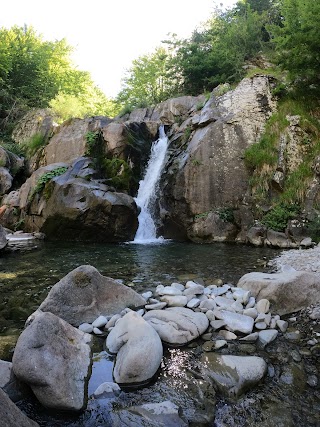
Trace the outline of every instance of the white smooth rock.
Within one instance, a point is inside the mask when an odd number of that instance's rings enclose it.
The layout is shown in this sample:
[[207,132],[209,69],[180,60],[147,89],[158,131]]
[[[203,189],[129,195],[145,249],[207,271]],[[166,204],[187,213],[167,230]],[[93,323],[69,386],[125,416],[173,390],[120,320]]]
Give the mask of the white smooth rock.
[[241,341],[254,342],[258,339],[259,335],[258,331],[248,335],[242,338],[240,338]]
[[157,294],[162,295],[176,296],[180,296],[182,295],[182,291],[178,289],[174,288],[170,286],[167,286],[157,292],[159,293]]
[[92,333],[93,331],[93,326],[91,324],[87,323],[82,323],[84,324],[80,324],[78,328],[80,330],[83,332],[88,333]]
[[188,302],[188,298],[185,296],[175,296],[165,295],[160,298],[162,302],[166,302],[167,303],[169,307],[182,307],[186,306]]
[[174,283],[171,284],[171,287],[175,288],[181,291],[183,291],[185,288],[186,287],[182,284],[174,282]]
[[233,313],[226,310],[221,310],[221,314],[222,318],[226,323],[226,325],[231,331],[236,332],[236,331],[241,332],[246,334],[250,334],[251,333],[253,329],[254,321],[251,317],[243,315],[244,314]]
[[93,328],[99,328],[103,327],[108,323],[108,319],[104,316],[103,317],[102,315],[98,317],[92,324]]
[[204,288],[204,286],[196,284],[195,286],[191,286],[186,288],[183,292],[183,295],[187,296],[190,295],[199,295],[203,294]]
[[265,299],[261,299],[261,300],[257,302],[256,306],[258,313],[260,313],[264,314],[268,313],[270,308],[270,304],[269,300]]
[[276,324],[280,330],[281,332],[285,333],[288,327],[288,322],[278,319],[280,320],[276,320]]
[[200,304],[200,300],[197,298],[193,298],[187,303],[187,307],[192,309],[198,307]]
[[94,393],[93,392],[94,397],[110,397],[113,395],[119,395],[121,391],[120,386],[119,388],[118,384],[111,382],[105,382],[98,386],[97,388]]
[[258,313],[256,309],[254,308],[247,308],[249,309],[245,309],[243,312],[244,315],[252,317],[254,319],[256,319],[258,315]]
[[100,328],[95,327],[93,329],[93,333],[97,335],[100,335],[104,333],[99,329]]
[[274,329],[271,329],[267,330],[263,330],[259,332],[259,341],[263,346],[264,347],[271,342],[276,339],[277,335],[278,335],[278,331]]
[[153,304],[149,304],[144,307],[148,310],[160,310],[166,307],[167,305],[167,303],[165,302],[159,302],[161,301],[158,302]]
[[150,291],[143,293],[141,295],[147,302],[153,295],[154,294]]
[[219,331],[219,336],[221,336],[227,340],[236,340],[238,338],[237,335],[232,332],[226,330],[223,330]]
[[249,300],[246,306],[246,309],[253,308],[255,306],[256,302],[254,297],[252,295],[249,299]]

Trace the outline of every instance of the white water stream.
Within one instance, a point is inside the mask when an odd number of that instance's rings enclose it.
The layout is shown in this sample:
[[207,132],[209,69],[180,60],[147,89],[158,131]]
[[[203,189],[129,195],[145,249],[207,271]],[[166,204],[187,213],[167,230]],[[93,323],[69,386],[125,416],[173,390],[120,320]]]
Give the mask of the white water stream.
[[138,193],[135,199],[138,206],[141,210],[138,219],[139,225],[133,242],[143,244],[160,242],[164,240],[161,236],[157,238],[156,231],[156,227],[152,214],[153,204],[156,198],[161,173],[165,163],[165,158],[168,146],[168,139],[164,130],[164,126],[159,127],[159,139],[152,144],[150,158],[147,166],[145,175],[143,180],[140,181]]

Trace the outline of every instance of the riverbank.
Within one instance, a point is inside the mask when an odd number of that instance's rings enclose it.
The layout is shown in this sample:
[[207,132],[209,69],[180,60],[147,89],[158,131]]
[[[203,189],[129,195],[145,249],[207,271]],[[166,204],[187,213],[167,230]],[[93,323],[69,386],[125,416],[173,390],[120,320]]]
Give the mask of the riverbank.
[[320,275],[320,245],[318,245],[313,248],[307,249],[296,249],[284,251],[280,253],[277,257],[269,261],[268,265],[278,271],[282,271],[286,266],[290,266],[296,270],[301,270],[315,273]]

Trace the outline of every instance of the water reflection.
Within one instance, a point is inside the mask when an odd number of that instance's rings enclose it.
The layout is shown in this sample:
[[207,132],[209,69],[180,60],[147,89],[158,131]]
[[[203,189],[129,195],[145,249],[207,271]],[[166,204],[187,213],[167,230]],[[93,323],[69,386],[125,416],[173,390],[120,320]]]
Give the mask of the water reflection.
[[276,256],[279,252],[275,250],[266,248],[255,248],[246,246],[225,244],[203,245],[170,242],[152,245],[124,244],[115,245],[107,244],[63,242],[46,242],[35,251],[17,252],[4,255],[0,259],[0,335],[12,328],[21,328],[27,316],[36,309],[46,296],[51,287],[69,272],[80,265],[89,264],[97,268],[103,275],[122,280],[126,284],[131,284],[136,291],[140,292],[147,289],[154,289],[158,283],[169,284],[173,281],[184,280],[191,278],[201,278],[208,283],[215,278],[220,278],[225,282],[235,282],[244,274],[257,268],[257,259],[270,259]]

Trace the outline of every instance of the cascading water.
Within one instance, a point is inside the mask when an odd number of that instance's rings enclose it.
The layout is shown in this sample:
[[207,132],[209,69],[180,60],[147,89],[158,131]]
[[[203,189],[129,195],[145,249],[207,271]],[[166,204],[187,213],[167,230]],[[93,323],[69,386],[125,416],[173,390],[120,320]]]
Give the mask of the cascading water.
[[138,219],[139,225],[133,242],[136,243],[144,243],[142,244],[159,242],[164,239],[156,236],[156,226],[152,214],[153,203],[155,201],[162,170],[165,162],[165,158],[168,146],[168,139],[165,133],[163,124],[159,129],[159,139],[152,144],[151,153],[144,178],[140,183],[138,193],[135,199],[137,205],[141,210]]

